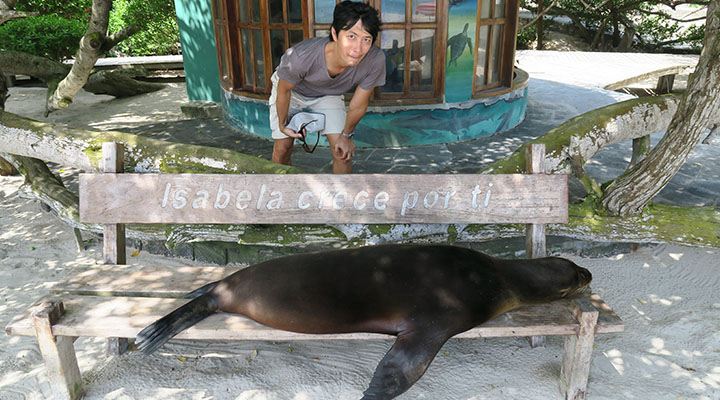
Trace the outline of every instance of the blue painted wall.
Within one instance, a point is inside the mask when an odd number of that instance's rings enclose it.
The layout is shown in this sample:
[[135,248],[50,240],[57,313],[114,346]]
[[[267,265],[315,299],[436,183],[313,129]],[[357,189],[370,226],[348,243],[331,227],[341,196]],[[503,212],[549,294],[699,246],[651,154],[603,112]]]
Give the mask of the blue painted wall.
[[190,100],[202,100],[220,102],[222,97],[217,60],[214,31],[211,11],[210,0],[175,0],[176,13],[180,30],[180,35],[188,96]]
[[[527,104],[527,86],[523,86],[510,93],[476,103],[469,107],[457,108],[445,108],[440,105],[435,108],[421,108],[407,109],[390,112],[368,112],[356,128],[355,144],[359,147],[397,147],[455,142],[489,135],[511,129],[524,121]],[[238,97],[227,91],[222,101],[229,122],[244,132],[271,139],[269,124],[269,113],[267,104]]]

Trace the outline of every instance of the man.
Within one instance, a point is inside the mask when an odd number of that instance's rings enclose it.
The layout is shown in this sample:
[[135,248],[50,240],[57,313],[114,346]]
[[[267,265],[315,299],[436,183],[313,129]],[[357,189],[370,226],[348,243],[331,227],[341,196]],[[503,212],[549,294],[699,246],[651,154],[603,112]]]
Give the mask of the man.
[[[301,137],[300,133],[288,128],[289,117],[301,110],[325,114],[325,129],[321,132],[328,139],[333,159],[333,173],[351,173],[355,147],[352,138],[355,127],[366,112],[374,87],[385,85],[385,57],[383,51],[373,45],[377,37],[381,24],[377,10],[366,4],[346,0],[336,5],[329,38],[312,38],[301,42],[286,51],[272,78],[272,92],[269,100],[270,110],[270,125],[274,142],[272,161],[290,166],[294,140]],[[355,88],[347,113],[345,109],[343,93]]]

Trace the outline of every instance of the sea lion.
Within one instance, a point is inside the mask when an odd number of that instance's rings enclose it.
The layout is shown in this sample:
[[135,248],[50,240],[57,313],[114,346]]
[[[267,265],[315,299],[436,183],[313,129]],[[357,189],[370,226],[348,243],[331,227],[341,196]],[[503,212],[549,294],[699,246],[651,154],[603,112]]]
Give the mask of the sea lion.
[[391,399],[404,392],[421,377],[444,343],[451,337],[522,305],[551,301],[577,293],[591,282],[591,272],[566,259],[553,257],[535,259],[503,260],[469,249],[447,245],[410,245],[391,244],[376,246],[292,255],[259,263],[195,290],[188,295],[192,300],[144,329],[136,337],[137,348],[149,355],[176,334],[218,311],[241,314],[270,327],[294,332],[318,334],[333,333],[368,332],[396,335],[397,339],[379,364],[362,399]]

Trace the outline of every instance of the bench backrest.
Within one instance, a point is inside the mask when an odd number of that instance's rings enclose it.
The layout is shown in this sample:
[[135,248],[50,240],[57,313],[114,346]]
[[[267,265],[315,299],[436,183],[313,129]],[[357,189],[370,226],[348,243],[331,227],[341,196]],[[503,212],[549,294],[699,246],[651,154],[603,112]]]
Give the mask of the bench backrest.
[[536,226],[549,223],[566,223],[568,218],[568,188],[566,175],[550,175],[542,173],[543,145],[532,145],[527,155],[528,164],[533,174],[487,175],[483,174],[441,175],[356,174],[350,175],[311,174],[287,175],[261,174],[226,175],[222,174],[122,174],[123,146],[106,142],[103,147],[103,174],[80,174],[80,218],[82,222],[106,224],[115,232],[106,233],[106,240],[125,233],[118,230],[117,224],[136,223],[232,224],[237,223],[260,224],[427,223],[522,223]]

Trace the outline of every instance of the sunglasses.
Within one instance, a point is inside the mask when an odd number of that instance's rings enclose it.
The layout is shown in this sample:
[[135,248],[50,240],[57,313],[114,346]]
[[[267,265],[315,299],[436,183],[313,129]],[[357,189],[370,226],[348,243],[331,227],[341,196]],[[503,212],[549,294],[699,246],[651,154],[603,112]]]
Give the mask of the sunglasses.
[[305,151],[309,153],[313,153],[317,146],[318,146],[320,134],[321,133],[317,132],[317,137],[315,143],[311,148],[306,141],[307,130],[306,132],[306,126],[318,120],[312,120],[301,125],[298,131],[301,135],[302,146]]

